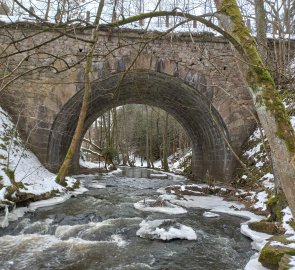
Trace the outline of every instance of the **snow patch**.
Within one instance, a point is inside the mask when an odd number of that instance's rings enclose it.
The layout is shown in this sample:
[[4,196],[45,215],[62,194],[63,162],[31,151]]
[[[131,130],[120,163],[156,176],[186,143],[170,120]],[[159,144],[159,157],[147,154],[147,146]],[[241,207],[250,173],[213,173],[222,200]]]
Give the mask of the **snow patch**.
[[290,270],[295,270],[295,261],[295,256],[291,256],[290,261],[289,262],[290,266],[294,266],[294,267],[290,268]]
[[261,177],[259,181],[262,182],[263,186],[268,189],[272,189],[270,190],[274,189],[274,175],[272,173],[269,173],[265,174],[265,175]]
[[261,209],[263,211],[267,210],[266,209],[266,205],[268,197],[268,193],[264,191],[260,192],[256,194],[256,199],[258,200],[252,207],[255,209]]
[[290,248],[295,249],[295,243],[284,244],[281,242],[275,241],[273,241],[269,244],[272,246],[277,246],[286,247]]
[[2,187],[4,188],[0,189],[0,201],[4,201],[5,198],[4,198],[6,191],[6,187]]
[[143,221],[139,224],[140,228],[136,233],[136,235],[141,237],[143,238],[156,239],[160,239],[166,241],[168,241],[174,239],[179,239],[196,240],[197,236],[195,232],[192,228],[176,222],[172,220],[167,219],[165,220]]
[[264,162],[260,161],[258,162],[254,165],[258,168],[259,168],[264,166]]
[[249,156],[247,157],[251,157],[260,152],[260,151],[262,144],[263,143],[259,143],[252,148],[246,151],[244,155]]
[[286,234],[293,235],[287,239],[291,240],[295,240],[295,232],[293,228],[288,224],[293,218],[291,211],[289,207],[286,207],[286,208],[282,210],[283,216],[283,227],[285,230],[285,234]]
[[241,225],[241,233],[246,236],[250,238],[253,242],[251,244],[253,249],[258,250],[256,251],[261,251],[261,250],[267,242],[268,239],[272,237],[272,235],[255,231],[250,229],[246,222],[245,223]]

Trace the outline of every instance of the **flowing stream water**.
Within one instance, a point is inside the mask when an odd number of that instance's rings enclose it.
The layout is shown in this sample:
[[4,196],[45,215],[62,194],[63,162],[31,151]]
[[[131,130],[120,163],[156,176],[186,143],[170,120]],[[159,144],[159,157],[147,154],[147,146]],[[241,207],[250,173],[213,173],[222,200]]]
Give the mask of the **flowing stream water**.
[[[78,177],[85,187],[89,189],[86,193],[74,196],[62,204],[40,208],[34,212],[25,214],[22,218],[12,223],[6,229],[0,229],[0,270],[15,269],[37,270],[44,269],[132,269],[136,270],[145,269],[185,269],[208,270],[243,269],[253,253],[251,249],[251,241],[240,233],[240,224],[244,219],[224,214],[217,218],[207,218],[202,216],[204,209],[189,209],[186,214],[170,215],[162,213],[146,212],[135,209],[133,204],[146,198],[154,198],[158,196],[157,189],[164,186],[182,183],[170,175],[168,179],[150,178],[151,170],[136,168],[122,168],[122,172],[117,175],[95,175]],[[167,241],[146,239],[136,236],[139,225],[143,220],[155,220],[157,219],[173,219],[194,229],[197,235],[197,240],[175,240]]]

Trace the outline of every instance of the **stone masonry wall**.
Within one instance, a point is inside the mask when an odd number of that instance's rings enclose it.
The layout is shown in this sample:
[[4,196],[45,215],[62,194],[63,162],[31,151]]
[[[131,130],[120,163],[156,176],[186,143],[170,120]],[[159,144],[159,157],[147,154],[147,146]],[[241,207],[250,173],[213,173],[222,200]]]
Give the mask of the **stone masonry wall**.
[[[228,130],[231,143],[239,155],[242,145],[251,133],[255,124],[252,114],[253,108],[252,102],[247,89],[242,79],[229,44],[222,38],[207,34],[190,36],[186,34],[170,34],[159,38],[159,33],[148,33],[117,30],[119,31],[101,31],[99,41],[95,53],[92,76],[93,80],[104,78],[116,73],[128,70],[149,70],[167,74],[175,77],[202,93],[205,99],[211,102],[222,118]],[[2,74],[11,69],[22,61],[19,69],[5,81],[8,85],[5,89],[0,91],[0,104],[16,117],[21,114],[19,128],[24,135],[29,137],[29,143],[31,148],[45,164],[47,160],[48,141],[52,125],[56,117],[65,104],[83,87],[83,73],[85,54],[87,50],[87,42],[81,41],[90,38],[90,31],[68,32],[72,37],[65,36],[58,33],[42,31],[22,24],[19,28],[4,29],[0,30],[0,47],[2,59],[6,61],[2,66]],[[16,50],[24,52],[5,58],[6,54],[14,54]],[[15,42],[20,38],[25,39],[20,42]],[[14,78],[13,82],[8,81]]]

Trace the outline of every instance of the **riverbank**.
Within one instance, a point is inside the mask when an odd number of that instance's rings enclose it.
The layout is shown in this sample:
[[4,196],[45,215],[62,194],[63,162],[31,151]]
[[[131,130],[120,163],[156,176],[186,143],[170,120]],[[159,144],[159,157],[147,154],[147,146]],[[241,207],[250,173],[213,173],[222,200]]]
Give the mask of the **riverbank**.
[[[83,265],[83,269],[97,269],[98,262],[100,269],[161,269],[165,267],[171,269],[227,269],[236,270],[245,265],[252,254],[250,241],[241,235],[239,227],[244,218],[236,217],[221,213],[219,217],[210,219],[202,215],[207,211],[200,208],[186,208],[186,212],[182,211],[172,214],[161,212],[150,212],[138,210],[133,205],[143,200],[154,199],[163,194],[156,193],[158,189],[171,185],[183,185],[188,181],[168,175],[168,178],[149,178],[154,172],[149,170],[136,168],[122,168],[122,172],[119,171],[99,176],[91,175],[75,177],[80,180],[82,186],[88,189],[84,194],[72,196],[61,204],[39,208],[32,212],[28,212],[16,222],[12,222],[9,227],[1,230],[0,243],[2,248],[0,252],[0,262],[5,270],[10,269],[6,262],[12,262],[14,269],[22,269],[30,264],[31,269],[37,269],[41,265],[49,265],[53,268],[62,269],[64,264],[73,268]],[[163,232],[161,240],[147,238],[146,229],[151,229],[150,224],[157,231]],[[166,233],[163,228],[164,224],[174,227]],[[168,240],[179,236],[181,240]],[[42,254],[37,253],[42,247]],[[108,256],[104,257],[106,248]]]
[[[158,200],[157,204],[153,205],[152,207],[146,208],[150,202],[148,198],[145,198],[145,203],[139,201],[134,207],[140,210],[168,213],[170,211],[172,215],[178,215],[186,212],[190,209],[205,209],[204,216],[209,219],[218,218],[218,213],[223,213],[248,219],[247,221],[241,224],[241,233],[252,239],[252,248],[258,251],[251,258],[244,269],[249,270],[260,270],[269,269],[263,267],[258,261],[259,252],[273,235],[271,235],[254,231],[249,228],[249,223],[262,221],[265,217],[248,211],[251,209],[261,214],[260,208],[264,208],[266,201],[261,198],[264,196],[254,196],[253,191],[245,191],[241,189],[235,189],[231,187],[221,186],[209,186],[205,184],[175,184],[162,187],[158,191],[159,195],[157,199],[153,197],[152,201]],[[0,224],[4,224],[8,221],[11,222],[21,217],[26,213],[30,213],[41,207],[53,206],[64,203],[72,197],[87,191],[82,182],[80,190],[63,193],[57,197],[42,201],[30,203],[27,207],[20,207],[2,217]],[[165,175],[168,177],[159,177],[162,182],[169,177],[173,177],[173,174],[151,170],[147,170],[149,174],[141,176],[146,177],[148,176],[153,178],[154,173]],[[94,183],[87,186],[98,190],[107,188],[107,184],[101,184],[99,180]],[[121,170],[119,169],[110,173],[104,174],[104,177],[111,178],[121,174]],[[177,175],[175,179],[179,181],[188,181],[184,178]],[[94,175],[89,175],[81,176],[81,175],[76,178],[91,177],[97,177]],[[287,224],[288,219],[285,219],[285,227]],[[165,207],[165,202],[168,203],[168,207]],[[265,216],[268,213],[264,211]]]

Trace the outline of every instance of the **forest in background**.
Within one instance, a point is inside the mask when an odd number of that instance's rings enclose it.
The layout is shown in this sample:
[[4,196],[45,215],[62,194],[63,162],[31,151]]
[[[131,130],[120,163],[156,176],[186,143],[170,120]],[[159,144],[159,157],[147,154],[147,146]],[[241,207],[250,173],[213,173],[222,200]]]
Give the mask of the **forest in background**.
[[154,161],[161,160],[161,166],[165,171],[169,171],[167,157],[177,152],[182,152],[190,147],[190,140],[185,131],[178,121],[166,112],[158,108],[140,104],[130,104],[114,108],[98,118],[91,126],[85,134],[81,150],[83,156],[92,162],[107,161],[105,165],[112,163],[134,166],[136,158],[140,160],[142,165],[145,160],[147,168],[154,168]]

